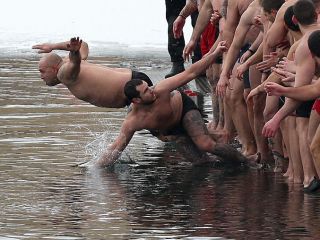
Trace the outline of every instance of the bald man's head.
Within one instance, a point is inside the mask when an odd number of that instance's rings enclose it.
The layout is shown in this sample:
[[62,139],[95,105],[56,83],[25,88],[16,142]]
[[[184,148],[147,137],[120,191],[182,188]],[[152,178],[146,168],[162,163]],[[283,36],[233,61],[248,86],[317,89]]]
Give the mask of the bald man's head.
[[48,86],[53,86],[59,84],[60,82],[57,77],[57,75],[59,68],[61,62],[62,64],[62,58],[58,55],[54,53],[49,53],[42,57],[39,62],[39,70],[41,75],[41,79],[43,79]]
[[51,67],[54,66],[58,66],[62,60],[62,58],[58,55],[54,53],[51,53],[47,54],[41,58],[40,62],[42,62],[46,64],[46,65]]

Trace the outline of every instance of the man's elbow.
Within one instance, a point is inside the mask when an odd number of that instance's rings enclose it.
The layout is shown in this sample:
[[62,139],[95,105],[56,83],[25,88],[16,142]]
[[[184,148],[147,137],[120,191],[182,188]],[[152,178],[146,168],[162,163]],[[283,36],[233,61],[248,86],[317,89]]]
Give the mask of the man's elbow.
[[88,44],[86,42],[82,42],[80,51],[81,57],[82,60],[86,60],[88,58],[89,50]]

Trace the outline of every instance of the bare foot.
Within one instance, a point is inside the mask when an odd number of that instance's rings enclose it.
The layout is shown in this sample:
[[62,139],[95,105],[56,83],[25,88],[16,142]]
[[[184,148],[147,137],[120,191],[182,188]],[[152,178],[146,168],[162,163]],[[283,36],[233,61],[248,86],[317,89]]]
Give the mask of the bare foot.
[[275,166],[273,171],[276,172],[280,173],[285,172],[288,168],[288,160],[283,157],[280,153],[274,151],[273,154],[273,155],[275,162]]
[[293,181],[295,184],[301,184],[304,182],[299,178],[297,177],[296,179],[294,176]]
[[293,178],[293,170],[291,165],[289,164],[288,163],[288,167],[286,171],[283,175],[284,177],[288,177],[289,179],[289,176],[292,180]]
[[288,176],[288,181],[290,182],[294,182],[294,179],[293,174]]
[[[243,146],[242,144],[243,154],[244,155],[249,157],[247,158],[251,158],[252,155],[252,157],[257,156],[257,148],[256,147],[255,143],[251,143],[253,144],[248,144],[247,146]],[[258,157],[262,157],[260,156],[258,156]]]
[[250,154],[246,155],[244,153],[244,156],[246,156],[250,162],[255,163],[260,163],[261,158],[261,154],[258,152],[254,154]]

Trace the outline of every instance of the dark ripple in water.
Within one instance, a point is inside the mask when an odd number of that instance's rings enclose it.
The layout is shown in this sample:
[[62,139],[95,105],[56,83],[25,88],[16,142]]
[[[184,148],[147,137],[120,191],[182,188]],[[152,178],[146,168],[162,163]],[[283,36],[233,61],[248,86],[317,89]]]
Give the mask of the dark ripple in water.
[[[75,164],[95,157],[116,135],[122,120],[126,113],[126,109],[104,109],[91,106],[76,99],[63,87],[46,87],[39,78],[37,68],[37,59],[0,59],[0,66],[0,204],[0,239],[194,239],[317,239],[320,235],[319,204],[319,195],[306,195],[302,193],[301,186],[288,184],[282,176],[253,170],[234,170],[223,167],[194,167],[186,160],[195,157],[182,152],[172,144],[163,144],[143,130],[135,136],[121,159],[135,161],[128,164],[117,164],[113,170],[99,170],[84,172],[74,166]],[[110,66],[123,66],[143,69],[154,79],[160,80],[168,68],[164,59],[150,61],[146,59],[96,58],[92,61]],[[205,97],[204,108],[210,118],[210,99]]]

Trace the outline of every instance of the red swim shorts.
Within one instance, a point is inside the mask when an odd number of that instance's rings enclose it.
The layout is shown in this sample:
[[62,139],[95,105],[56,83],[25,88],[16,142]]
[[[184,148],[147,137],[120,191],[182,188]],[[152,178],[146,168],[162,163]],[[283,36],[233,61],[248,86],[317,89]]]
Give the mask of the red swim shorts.
[[320,116],[320,99],[317,99],[314,103],[312,109],[313,110],[315,110]]

